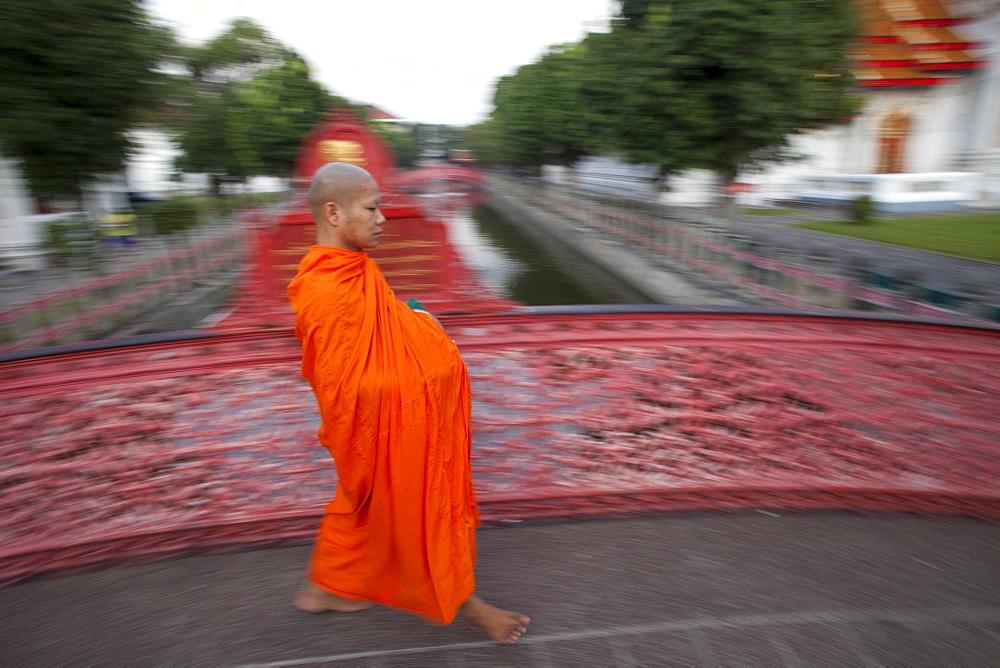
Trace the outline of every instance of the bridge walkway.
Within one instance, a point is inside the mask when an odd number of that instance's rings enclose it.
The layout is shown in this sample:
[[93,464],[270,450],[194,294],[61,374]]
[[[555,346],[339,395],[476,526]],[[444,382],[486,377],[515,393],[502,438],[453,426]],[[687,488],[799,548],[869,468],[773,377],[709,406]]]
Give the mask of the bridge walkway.
[[529,633],[515,647],[490,644],[459,620],[450,627],[431,627],[411,615],[380,607],[352,615],[308,615],[289,605],[309,552],[305,545],[197,557],[26,582],[0,590],[0,665],[49,665],[576,666],[725,665],[784,666],[835,665],[996,666],[1000,655],[1000,572],[995,561],[1000,542],[996,524],[968,518],[830,512],[790,514],[750,510],[733,515],[690,513],[564,523],[527,523],[480,531],[479,590],[485,598],[528,614],[533,620]]

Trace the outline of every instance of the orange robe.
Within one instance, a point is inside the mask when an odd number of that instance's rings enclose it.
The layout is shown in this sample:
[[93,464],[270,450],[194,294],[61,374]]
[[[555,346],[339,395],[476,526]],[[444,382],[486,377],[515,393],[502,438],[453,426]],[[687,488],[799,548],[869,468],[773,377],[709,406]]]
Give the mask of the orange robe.
[[308,575],[316,585],[340,597],[371,601],[411,611],[437,623],[451,623],[460,605],[474,592],[475,530],[479,522],[472,481],[470,424],[471,396],[467,371],[456,346],[431,316],[414,311],[395,297],[375,263],[363,252],[315,245],[300,262],[299,271],[287,288],[296,316],[296,333],[303,345],[302,373],[315,391],[322,420],[318,438],[334,457],[339,479],[334,499],[326,506]]

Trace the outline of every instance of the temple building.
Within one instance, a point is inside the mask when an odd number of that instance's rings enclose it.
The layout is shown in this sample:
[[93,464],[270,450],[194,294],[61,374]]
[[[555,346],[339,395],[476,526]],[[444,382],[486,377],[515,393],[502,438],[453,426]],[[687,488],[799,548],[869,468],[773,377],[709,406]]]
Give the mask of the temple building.
[[[952,209],[963,206],[1000,206],[1000,3],[995,0],[856,0],[861,14],[861,36],[852,52],[858,91],[864,95],[863,109],[849,124],[801,133],[792,139],[792,148],[802,159],[739,175],[741,197],[745,204],[764,204],[781,199],[841,203],[868,194],[883,211],[927,211]],[[583,185],[627,187],[637,190],[656,170],[598,158],[583,161],[576,169],[576,180]],[[663,198],[669,203],[698,205],[713,201],[719,186],[716,175],[696,169],[673,180]]]
[[869,193],[884,211],[949,209],[961,204],[1000,203],[1000,5],[985,1],[943,2],[939,0],[857,0],[863,14],[862,34],[854,53],[857,83],[866,96],[864,108],[848,127],[818,133],[819,152],[812,175],[803,174],[797,196],[818,201],[841,201]]

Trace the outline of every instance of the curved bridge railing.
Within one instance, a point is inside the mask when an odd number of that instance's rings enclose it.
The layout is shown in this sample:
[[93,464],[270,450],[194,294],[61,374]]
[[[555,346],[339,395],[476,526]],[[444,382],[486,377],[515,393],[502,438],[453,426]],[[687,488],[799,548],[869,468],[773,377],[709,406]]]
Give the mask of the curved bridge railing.
[[[1000,423],[995,415],[1000,391],[1000,329],[925,321],[769,311],[685,310],[662,307],[561,307],[444,318],[445,326],[462,348],[474,386],[474,467],[484,519],[491,524],[529,519],[696,509],[853,509],[1000,517]],[[156,336],[0,356],[0,583],[41,573],[252,545],[271,545],[310,538],[336,483],[332,461],[316,440],[317,418],[314,399],[298,372],[299,346],[287,328]]]

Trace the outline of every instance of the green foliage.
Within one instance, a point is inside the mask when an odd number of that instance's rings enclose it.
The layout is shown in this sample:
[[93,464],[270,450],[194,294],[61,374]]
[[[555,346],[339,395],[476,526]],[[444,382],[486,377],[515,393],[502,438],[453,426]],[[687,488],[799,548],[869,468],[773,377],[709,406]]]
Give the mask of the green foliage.
[[583,79],[583,50],[577,45],[553,48],[536,63],[521,67],[515,75],[505,77],[498,83],[494,99],[495,106],[490,130],[497,143],[497,152],[504,161],[517,165],[536,169],[545,164],[570,165],[597,148],[596,120],[584,104],[581,95],[581,83]]
[[176,198],[144,205],[138,210],[139,215],[146,218],[152,222],[152,226],[156,234],[168,234],[181,230],[188,229],[197,225],[199,220],[197,203],[190,198]]
[[503,157],[495,121],[491,118],[487,120],[464,129],[459,143],[461,148],[472,150],[478,163],[483,164],[494,165],[503,164]]
[[940,216],[921,216],[901,218],[887,217],[880,218],[877,225],[860,226],[852,221],[820,221],[803,224],[798,227],[863,239],[991,262],[1000,262],[1000,225],[994,212],[981,214]]
[[585,42],[588,66],[585,93],[610,128],[614,138],[632,161],[659,165],[663,174],[689,168],[710,168],[732,181],[738,169],[791,158],[787,150],[789,136],[799,131],[847,120],[857,101],[846,93],[853,82],[846,51],[856,33],[851,4],[838,0],[711,0],[660,2],[625,2],[629,13],[607,34],[590,36]]
[[190,48],[186,58],[186,63],[194,80],[201,83],[214,84],[234,83],[248,80],[262,67],[277,64],[285,52],[284,47],[263,28],[251,20],[244,18],[238,18],[233,20],[227,30],[201,46]]
[[452,149],[463,149],[468,148],[464,145],[465,133],[465,128],[457,126],[446,125],[442,126],[437,126],[437,134],[442,146],[446,153]]
[[404,126],[370,121],[369,126],[382,138],[389,147],[394,155],[398,167],[405,169],[416,167],[416,161],[420,154],[420,145],[418,139],[418,128],[414,126]]
[[499,81],[491,120],[472,135],[491,147],[479,151],[505,163],[533,168],[543,164],[571,164],[584,154],[615,153],[630,162],[658,165],[662,177],[694,167],[714,170],[731,182],[739,169],[789,159],[789,136],[800,131],[846,121],[858,105],[858,98],[848,92],[853,82],[846,52],[856,33],[853,3],[836,0],[621,0],[621,11],[610,32],[590,34],[581,44],[555,48],[538,61]]
[[873,222],[872,215],[874,212],[874,203],[870,195],[861,195],[851,202],[849,209],[852,221],[858,224],[869,224]]
[[182,154],[177,161],[177,168],[183,171],[209,174],[216,194],[222,181],[240,181],[261,171],[258,159],[251,145],[248,114],[240,104],[238,85],[250,79],[263,63],[275,60],[280,56],[280,49],[264,30],[251,21],[237,18],[225,32],[201,46],[188,48],[185,61],[190,76],[187,89],[179,103],[179,115],[174,127]]
[[332,104],[343,100],[331,97],[321,84],[312,80],[307,62],[293,52],[288,52],[279,64],[261,71],[239,89],[239,103],[243,107],[249,131],[249,143],[257,158],[260,174],[292,176],[299,146],[304,138],[321,120]]
[[669,36],[619,29],[615,32],[592,34],[584,41],[586,72],[581,91],[585,103],[601,121],[608,136],[608,145],[626,161],[659,166],[661,175],[669,175],[689,167],[696,148],[692,128],[702,124],[704,117],[696,101],[686,96],[682,83],[670,77],[673,67],[673,44]]
[[164,77],[155,69],[163,54],[171,50],[172,39],[168,30],[150,23],[138,0],[6,0],[0,6],[0,131],[4,153],[19,159],[34,195],[49,198],[78,198],[82,187],[96,175],[120,171],[132,147],[126,135],[158,102]]
[[100,239],[97,227],[83,215],[74,215],[50,220],[45,225],[42,247],[48,251],[56,264],[62,266],[70,264],[88,266],[94,263],[99,252]]
[[247,207],[257,207],[270,205],[280,201],[287,197],[287,192],[268,192],[264,193],[249,193],[211,197],[179,197],[143,205],[137,212],[144,221],[143,227],[147,227],[157,234],[170,234],[176,231],[188,229],[203,223],[208,224],[213,221],[225,219]]
[[280,44],[263,29],[248,19],[236,19],[227,31],[201,46],[188,49],[185,61],[190,76],[187,88],[177,99],[177,119],[173,125],[182,154],[177,166],[181,171],[210,174],[216,194],[221,182],[238,182],[255,175],[291,176],[299,144],[338,99],[330,96],[322,85],[312,80],[308,66],[298,54]]
[[225,219],[238,212],[241,208],[264,206],[280,201],[288,195],[284,192],[266,192],[264,193],[250,193],[234,194],[212,197],[201,197],[189,198],[195,207],[201,221]]
[[178,143],[183,153],[177,160],[177,168],[186,172],[209,174],[213,180],[213,190],[218,191],[218,185],[223,181],[241,181],[261,171],[259,162],[250,142],[250,126],[244,109],[239,106],[236,89],[232,87],[224,87],[219,90],[194,97],[189,104],[182,122]]

